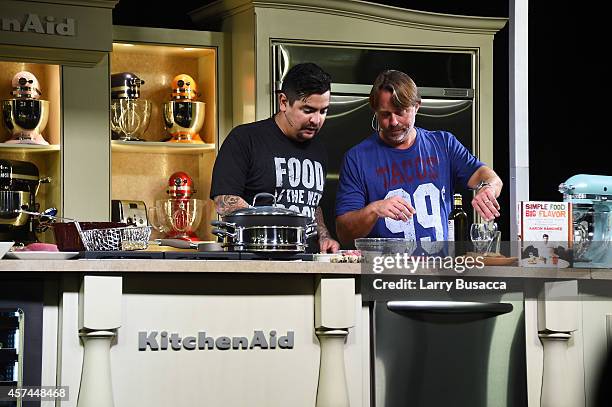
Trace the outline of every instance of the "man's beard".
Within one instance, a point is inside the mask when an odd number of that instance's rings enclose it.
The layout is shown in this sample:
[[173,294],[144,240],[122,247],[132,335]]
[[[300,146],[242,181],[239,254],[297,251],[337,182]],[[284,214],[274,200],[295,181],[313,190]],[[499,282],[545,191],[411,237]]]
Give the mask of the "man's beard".
[[391,144],[397,145],[401,144],[407,140],[409,136],[410,131],[410,127],[406,128],[407,127],[400,127],[389,130],[381,130],[384,140]]

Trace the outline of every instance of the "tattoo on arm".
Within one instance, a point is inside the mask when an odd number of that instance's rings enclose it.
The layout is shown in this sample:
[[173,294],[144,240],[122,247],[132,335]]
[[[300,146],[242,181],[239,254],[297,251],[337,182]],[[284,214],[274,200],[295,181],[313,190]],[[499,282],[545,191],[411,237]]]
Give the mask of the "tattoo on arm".
[[214,199],[216,210],[219,215],[223,216],[233,211],[241,208],[245,208],[249,206],[245,200],[238,196],[232,195],[217,195]]
[[317,226],[318,238],[321,240],[331,238],[330,234],[325,224],[323,215],[322,211],[320,207],[317,207],[316,211],[315,212],[315,220],[317,224]]

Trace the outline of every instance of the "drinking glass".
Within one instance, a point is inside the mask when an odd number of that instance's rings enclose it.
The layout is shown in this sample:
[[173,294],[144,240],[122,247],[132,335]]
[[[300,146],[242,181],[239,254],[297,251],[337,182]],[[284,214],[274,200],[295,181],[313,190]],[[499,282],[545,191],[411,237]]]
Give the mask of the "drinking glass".
[[471,225],[470,232],[470,238],[473,244],[474,251],[478,253],[483,254],[487,252],[494,237],[495,237],[497,230],[497,224],[494,222],[487,222],[485,223],[476,223]]

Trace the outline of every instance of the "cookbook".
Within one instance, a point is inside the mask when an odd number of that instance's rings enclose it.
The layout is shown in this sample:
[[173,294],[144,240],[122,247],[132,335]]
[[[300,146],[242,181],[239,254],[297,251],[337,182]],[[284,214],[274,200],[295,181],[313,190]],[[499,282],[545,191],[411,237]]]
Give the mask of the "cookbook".
[[551,267],[563,268],[572,266],[572,251],[573,233],[572,210],[571,203],[565,202],[523,201],[519,203],[518,220],[519,241],[521,257],[521,265],[527,267]]

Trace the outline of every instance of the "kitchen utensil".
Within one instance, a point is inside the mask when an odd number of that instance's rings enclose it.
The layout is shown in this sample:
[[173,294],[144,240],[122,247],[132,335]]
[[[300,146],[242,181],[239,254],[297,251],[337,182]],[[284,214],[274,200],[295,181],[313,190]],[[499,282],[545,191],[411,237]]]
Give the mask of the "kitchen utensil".
[[199,94],[197,91],[197,85],[193,78],[185,74],[180,74],[175,77],[172,82],[172,100],[163,104],[163,108],[164,120],[167,133],[171,136],[170,142],[195,143],[203,143],[201,138],[199,132],[203,126],[205,117],[205,103],[194,100]]
[[143,141],[143,136],[150,122],[151,110],[152,106],[150,101],[146,99],[131,100],[127,99],[116,99],[111,101],[111,129],[118,139],[124,141]]
[[574,232],[574,242],[573,246],[575,267],[612,267],[612,176],[580,174],[571,177],[559,186],[559,190],[563,195],[563,201],[571,203]]
[[15,241],[19,243],[28,243],[37,241],[35,232],[38,226],[38,220],[32,218],[25,212],[17,211],[21,209],[33,211],[38,209],[36,197],[40,184],[51,182],[49,178],[40,178],[37,166],[30,162],[13,160],[0,159],[0,240],[9,241]]
[[501,231],[496,231],[493,236],[487,247],[486,253],[499,253],[500,251],[501,235]]
[[471,225],[470,232],[470,237],[474,247],[474,251],[480,253],[484,253],[488,251],[489,245],[493,239],[497,230],[497,224],[494,222],[487,222],[485,223],[475,223]]
[[148,224],[147,211],[146,204],[142,201],[120,200],[111,200],[111,220],[114,222],[120,222],[130,226],[147,226]]
[[205,205],[203,200],[193,199],[173,199],[157,200],[154,208],[149,208],[149,219],[153,227],[164,234],[167,239],[199,240],[195,232],[200,224]]
[[373,263],[375,257],[381,256],[394,255],[398,253],[412,255],[417,248],[418,245],[416,241],[400,238],[359,238],[355,240],[355,246],[362,254],[364,262],[369,264]]
[[117,251],[119,250],[126,251],[146,249],[148,246],[148,242],[151,234],[152,228],[148,226],[138,227],[120,227],[97,229],[82,230],[79,222],[73,219],[64,217],[53,216],[47,213],[42,213],[29,211],[19,210],[21,212],[40,217],[42,216],[57,220],[64,220],[72,222],[77,230],[86,251]]
[[111,129],[113,134],[113,138],[125,141],[143,141],[142,137],[149,125],[151,112],[151,103],[149,100],[140,98],[140,87],[146,82],[131,72],[116,73],[111,75]]
[[359,238],[355,240],[355,247],[363,252],[385,254],[405,253],[412,254],[417,247],[417,241],[400,238]]
[[217,242],[192,242],[184,240],[178,239],[156,239],[154,242],[162,246],[167,246],[184,249],[195,249],[200,252],[215,251],[223,251],[224,249],[222,244]]
[[[290,252],[305,252],[307,238],[316,234],[316,223],[312,222],[310,217],[288,209],[276,207],[276,199],[274,195],[267,193],[258,193],[253,200],[253,206],[236,210],[222,217],[222,221],[212,221],[211,224],[216,227],[212,233],[223,238],[225,244],[230,250],[243,251]],[[263,197],[270,197],[273,201],[273,206],[255,206],[258,199]]]
[[[139,250],[147,249],[149,239],[151,234],[152,228],[147,225],[142,227],[130,227],[83,230],[78,230],[86,251],[115,251],[120,250],[124,251]],[[76,222],[77,229],[79,229],[79,224]]]
[[49,115],[49,101],[39,99],[41,94],[39,82],[31,72],[23,71],[18,73],[13,77],[12,84],[13,90],[11,93],[15,98],[2,101],[2,108],[3,122],[12,138],[5,143],[26,144],[35,144],[46,145],[50,144],[43,137],[41,133],[45,128],[47,124]]
[[[86,250],[74,222],[57,222],[52,225],[52,229],[54,234],[55,240],[59,250],[63,252],[84,251]],[[124,227],[128,226],[124,223],[116,222],[79,222],[80,230],[103,229]]]

